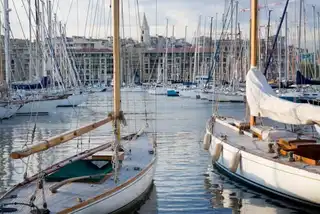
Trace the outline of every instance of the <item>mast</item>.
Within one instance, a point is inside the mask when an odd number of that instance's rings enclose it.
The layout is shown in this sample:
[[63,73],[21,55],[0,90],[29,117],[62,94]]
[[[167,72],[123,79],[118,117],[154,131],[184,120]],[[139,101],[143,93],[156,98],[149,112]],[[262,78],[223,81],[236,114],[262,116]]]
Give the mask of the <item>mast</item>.
[[[272,10],[269,10],[268,13],[268,18],[267,31],[266,46],[265,51],[267,61],[268,59],[268,55],[269,45],[270,29],[270,19]],[[268,71],[266,71],[266,77],[268,80]],[[267,64],[268,62],[269,61],[264,62]]]
[[[213,17],[210,17],[210,25],[209,44],[210,61],[210,68],[208,72],[208,79],[206,83],[206,87],[207,86],[210,80],[210,78],[214,78],[212,74],[211,73],[213,70],[212,65],[213,67],[213,61],[216,59],[213,59],[212,42],[213,44],[212,40],[213,28]],[[214,80],[213,81],[214,83]]]
[[42,50],[38,47],[40,47],[40,23],[39,4],[39,0],[35,0],[35,16],[36,16],[35,20],[36,26],[36,42],[35,46],[36,68],[36,77],[39,78],[40,59],[40,55],[39,51]]
[[[317,13],[317,31],[318,43],[318,47],[315,49],[317,49],[319,54],[320,54],[320,15],[318,11]],[[320,75],[320,71],[317,76],[317,79]],[[316,61],[317,63],[317,59],[316,57]]]
[[42,75],[43,77],[47,76],[46,67],[46,63],[45,56],[46,58],[45,47],[45,5],[44,1],[42,1],[42,5],[41,18],[41,54],[42,70]]
[[5,26],[5,36],[4,40],[5,50],[5,66],[6,82],[8,86],[10,84],[11,76],[11,72],[10,65],[11,61],[9,52],[10,42],[9,38],[10,32],[9,15],[9,5],[8,0],[4,0],[4,8]]
[[[251,68],[256,68],[257,66],[257,12],[258,14],[257,7],[257,1],[259,0],[251,0],[251,12],[250,27],[250,31],[251,47],[250,51],[251,59]],[[250,116],[250,126],[254,126],[256,123],[256,117],[254,116]]]
[[183,62],[183,75],[181,75],[182,77],[184,82],[185,79],[183,77],[185,76],[186,72],[186,47],[187,41],[186,43],[187,35],[187,26],[185,26],[185,36],[184,40],[185,38],[184,49],[184,54],[183,59],[184,57]]
[[32,14],[31,4],[31,0],[28,0],[28,5],[29,9],[28,14],[29,24],[28,22],[29,26],[29,80],[32,80],[33,75],[32,68],[32,58],[33,60],[32,53],[32,22],[31,18]]
[[[48,38],[47,42],[49,51],[49,53],[51,49],[52,51],[52,11],[51,0],[48,0],[47,11],[48,11],[47,14],[48,30]],[[53,57],[50,53],[49,56],[49,57],[50,71],[51,78],[53,78],[53,66],[54,68],[53,61],[54,63]],[[77,35],[79,35],[78,33]]]
[[236,1],[235,4],[235,18],[234,35],[235,33],[234,40],[233,50],[234,58],[234,64],[233,68],[236,68],[234,69],[233,70],[233,83],[232,88],[234,92],[236,87],[235,83],[237,84],[239,83],[235,82],[239,80],[234,77],[236,77],[236,74],[238,79],[238,58],[239,60],[238,53],[238,45],[239,47],[237,36],[238,18],[238,1]]
[[[3,69],[2,62],[3,62],[2,58],[2,54],[3,46],[2,39],[0,42],[0,84],[3,84],[4,80]],[[0,26],[2,26],[1,11],[0,13]],[[2,30],[0,27],[0,36],[2,36]]]
[[300,57],[301,40],[301,34],[302,18],[302,0],[300,0],[299,9],[299,21],[298,36],[298,47],[297,54],[298,52],[297,65],[298,63],[297,69],[300,70],[300,59],[301,55]]
[[231,11],[230,26],[231,31],[230,34],[230,40],[229,40],[231,43],[231,53],[230,55],[232,56],[231,60],[229,56],[227,59],[227,63],[228,69],[227,71],[228,77],[227,76],[229,84],[233,83],[233,75],[231,75],[231,67],[234,67],[230,65],[232,64],[230,63],[234,63],[234,48],[233,31],[233,24],[234,20],[233,16],[234,10],[234,2],[235,1],[231,0],[230,7],[231,7]]
[[313,32],[313,37],[314,43],[313,47],[314,53],[314,59],[313,57],[314,61],[313,63],[314,69],[314,77],[317,77],[316,72],[316,52],[317,48],[316,37],[316,18],[315,5],[312,6],[313,10],[313,22],[314,24],[313,29],[314,27]]
[[114,83],[113,87],[114,97],[114,107],[115,129],[115,137],[116,137],[115,141],[119,143],[120,141],[120,122],[118,118],[120,113],[121,104],[120,103],[120,40],[119,19],[119,0],[113,0],[113,8],[112,6],[113,12],[113,72],[113,77]]
[[[278,81],[279,90],[280,92],[281,86],[281,79],[282,81],[281,74],[281,44],[282,46],[281,42],[282,44],[281,29],[280,32],[280,38],[278,42],[278,46],[277,50],[278,52],[277,56],[278,54],[278,60],[277,58],[278,64],[278,68],[279,82]],[[280,21],[281,23],[281,19],[280,17]]]
[[165,66],[163,78],[163,84],[165,84],[166,86],[167,82],[168,66],[168,58],[167,60],[168,52],[168,17],[166,20],[166,44],[165,59]]
[[173,24],[172,28],[172,32],[171,47],[171,70],[170,79],[171,81],[174,80],[174,75],[175,77],[174,72],[174,54],[173,50],[174,46],[173,40],[174,36],[174,30],[175,26]]
[[287,84],[288,78],[288,14],[286,11],[285,20],[285,49],[284,47],[285,51],[285,62],[284,67],[285,81]]

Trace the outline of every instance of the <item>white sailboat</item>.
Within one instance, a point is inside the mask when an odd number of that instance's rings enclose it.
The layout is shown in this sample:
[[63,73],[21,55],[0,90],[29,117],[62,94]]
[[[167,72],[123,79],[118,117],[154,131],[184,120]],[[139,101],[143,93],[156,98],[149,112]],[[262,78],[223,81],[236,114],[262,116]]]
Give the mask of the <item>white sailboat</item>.
[[13,116],[15,115],[19,108],[21,108],[23,105],[23,103],[19,104],[15,104],[10,101],[1,101],[0,104],[0,120],[4,119],[8,119]]
[[320,107],[307,104],[298,104],[278,98],[262,74],[257,67],[257,0],[251,0],[251,68],[247,74],[246,79],[246,97],[250,112],[250,123],[239,121],[233,118],[214,115],[208,120],[204,142],[204,147],[209,150],[214,165],[223,172],[232,177],[252,186],[259,188],[270,193],[312,206],[320,207],[320,187],[319,144],[317,144],[315,138],[305,133],[298,133],[288,129],[271,127],[256,122],[257,117],[265,117],[284,124],[311,126],[320,123]]
[[[11,79],[11,70],[10,61],[11,63],[9,49],[10,34],[9,15],[8,4],[4,4],[4,8],[8,8],[5,11],[5,34],[4,38],[5,60],[5,74],[6,78],[4,81],[4,78],[2,66],[2,54],[0,54],[0,87],[0,120],[9,118],[16,114],[17,110],[23,106],[23,103],[16,102],[15,104],[11,98],[11,96],[9,88]],[[2,43],[0,46],[2,47]]]
[[111,213],[120,211],[136,201],[149,190],[152,185],[156,162],[156,156],[155,141],[150,143],[147,135],[144,131],[146,127],[131,135],[120,137],[120,123],[125,123],[124,115],[121,110],[120,95],[120,45],[119,22],[119,0],[113,0],[113,34],[114,42],[113,46],[114,74],[114,112],[104,119],[95,123],[62,134],[45,140],[45,142],[30,147],[24,150],[11,153],[11,158],[23,158],[38,152],[46,150],[59,144],[64,143],[72,139],[99,127],[109,122],[113,122],[114,134],[115,138],[113,142],[103,142],[100,146],[87,150],[49,167],[30,177],[26,177],[22,182],[16,185],[0,197],[0,212],[6,212],[9,210],[21,213],[93,213],[97,214],[102,213]]

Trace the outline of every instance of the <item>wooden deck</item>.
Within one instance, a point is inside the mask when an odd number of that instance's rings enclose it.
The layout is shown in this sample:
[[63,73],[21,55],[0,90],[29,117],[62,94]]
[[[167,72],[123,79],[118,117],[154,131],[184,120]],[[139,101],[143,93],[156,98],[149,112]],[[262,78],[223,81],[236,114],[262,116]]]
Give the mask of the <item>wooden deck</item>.
[[[14,203],[16,202],[29,204],[31,196],[34,195],[35,199],[34,204],[40,209],[42,209],[44,201],[46,202],[51,213],[56,213],[64,209],[69,208],[89,199],[106,192],[122,184],[138,174],[151,163],[155,156],[148,151],[152,150],[153,146],[150,142],[147,135],[143,134],[140,138],[128,143],[125,142],[124,150],[125,154],[122,164],[122,166],[119,170],[119,181],[117,185],[112,177],[100,184],[93,184],[77,182],[67,184],[58,189],[57,193],[51,193],[49,187],[57,183],[55,182],[46,182],[44,185],[44,190],[45,200],[43,200],[43,190],[37,189],[37,182],[32,182],[21,187],[18,187],[0,201],[0,204],[10,203]],[[4,208],[10,207],[18,209],[18,213],[26,213],[30,214],[30,207],[23,205],[9,205]]]
[[[234,124],[238,124],[240,122],[232,118],[224,118],[224,120],[216,120],[213,131],[214,135],[220,139],[225,139],[224,142],[241,150],[243,150],[254,155],[280,163],[300,169],[306,170],[315,173],[320,174],[320,166],[316,166],[307,164],[303,162],[299,161],[290,162],[288,158],[284,156],[279,156],[281,157],[275,159],[276,153],[268,153],[269,149],[269,143],[275,143],[271,141],[259,139],[258,137],[254,137],[254,132],[250,130],[245,131],[241,132]],[[257,126],[252,129],[256,132],[260,129],[260,133],[267,130],[271,130],[271,127],[262,126]],[[286,134],[291,138],[296,135],[293,133],[288,131]],[[310,139],[310,137],[306,136],[300,136],[300,139]]]

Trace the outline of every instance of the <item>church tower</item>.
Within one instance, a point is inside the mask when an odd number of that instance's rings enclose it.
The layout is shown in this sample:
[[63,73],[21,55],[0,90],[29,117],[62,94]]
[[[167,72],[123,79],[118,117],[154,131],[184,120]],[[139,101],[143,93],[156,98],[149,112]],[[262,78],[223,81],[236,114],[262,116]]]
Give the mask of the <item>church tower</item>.
[[140,42],[143,43],[148,46],[151,46],[151,44],[150,31],[149,27],[146,17],[145,13],[144,12],[143,20],[141,28],[141,35]]

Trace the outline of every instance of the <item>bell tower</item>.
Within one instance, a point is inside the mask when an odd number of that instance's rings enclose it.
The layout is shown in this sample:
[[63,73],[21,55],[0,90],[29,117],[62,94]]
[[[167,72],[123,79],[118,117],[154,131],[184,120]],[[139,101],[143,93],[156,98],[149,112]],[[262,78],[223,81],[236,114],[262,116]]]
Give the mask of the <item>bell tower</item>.
[[150,32],[149,26],[147,21],[145,13],[144,12],[143,19],[143,20],[141,28],[141,33],[140,42],[145,44],[145,45],[149,46],[151,45]]

